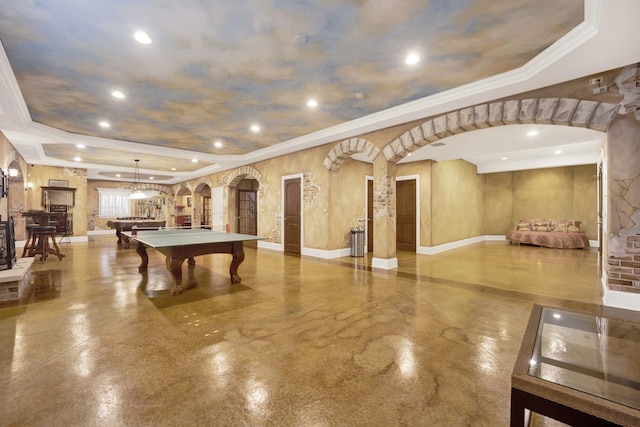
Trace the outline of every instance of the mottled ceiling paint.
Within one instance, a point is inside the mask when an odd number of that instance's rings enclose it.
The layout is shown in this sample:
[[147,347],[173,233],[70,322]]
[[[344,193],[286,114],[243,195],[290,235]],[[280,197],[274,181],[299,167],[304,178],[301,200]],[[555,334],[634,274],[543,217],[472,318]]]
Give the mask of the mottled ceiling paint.
[[[243,154],[433,94],[520,67],[583,21],[583,0],[509,0],[412,0],[330,1],[278,0],[212,1],[194,0],[169,1],[93,0],[41,1],[31,0],[0,0],[0,37],[33,120],[69,132],[215,154]],[[137,44],[131,35],[142,28],[154,39],[151,45]],[[412,68],[404,65],[404,57],[411,49],[419,53],[423,60]],[[109,94],[117,88],[128,96],[122,101]],[[259,123],[262,129],[257,135],[248,131],[251,123]],[[318,100],[319,106],[312,110],[305,106],[310,97]],[[106,131],[97,126],[100,120],[108,120],[113,126]],[[100,163],[99,155],[112,156],[108,151],[90,154]],[[214,149],[213,141],[221,139],[225,147]],[[308,38],[306,45],[295,40],[299,34]],[[58,157],[56,146],[47,155]],[[357,92],[365,94],[364,99],[356,99]]]

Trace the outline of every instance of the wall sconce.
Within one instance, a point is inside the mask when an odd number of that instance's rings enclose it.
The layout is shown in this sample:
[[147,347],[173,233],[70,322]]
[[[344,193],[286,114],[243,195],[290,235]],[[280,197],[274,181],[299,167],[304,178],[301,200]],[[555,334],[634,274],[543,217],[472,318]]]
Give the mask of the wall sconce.
[[25,191],[28,191],[32,190],[32,189],[34,185],[32,182],[27,182],[27,183],[25,187]]

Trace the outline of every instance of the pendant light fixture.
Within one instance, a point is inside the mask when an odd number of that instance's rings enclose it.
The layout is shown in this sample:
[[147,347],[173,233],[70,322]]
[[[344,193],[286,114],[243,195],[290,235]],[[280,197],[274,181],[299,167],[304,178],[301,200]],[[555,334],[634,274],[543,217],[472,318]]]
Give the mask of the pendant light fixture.
[[136,164],[134,174],[134,184],[132,188],[132,193],[127,197],[133,200],[146,199],[147,195],[143,192],[141,183],[140,179],[139,166],[139,159],[135,159]]

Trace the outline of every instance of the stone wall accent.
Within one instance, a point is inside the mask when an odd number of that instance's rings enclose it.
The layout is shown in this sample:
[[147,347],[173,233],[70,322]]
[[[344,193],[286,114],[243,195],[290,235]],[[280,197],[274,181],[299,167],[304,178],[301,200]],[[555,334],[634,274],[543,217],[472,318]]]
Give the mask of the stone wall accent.
[[607,272],[608,283],[611,290],[640,293],[640,234],[627,236],[626,245],[625,256],[611,256],[608,260]]
[[[472,130],[496,126],[515,124],[551,124],[590,128],[596,130],[606,132],[619,109],[619,104],[601,103],[596,101],[561,98],[534,98],[519,100],[510,100],[478,105],[445,114],[431,119],[404,133],[384,147],[382,151],[388,161],[397,162],[413,151],[427,144],[432,143],[449,136]],[[328,155],[324,165],[333,171],[334,163]]]
[[379,185],[374,185],[373,204],[373,209],[375,217],[388,217],[392,222],[395,221],[394,207],[392,203],[392,199],[395,192],[395,178],[388,175],[389,174],[384,174]]
[[247,177],[253,178],[258,181],[258,182],[261,187],[262,176],[260,172],[254,168],[250,166],[242,166],[232,171],[229,175],[227,175],[221,180],[222,186],[231,187],[236,186],[241,180]]
[[338,172],[342,164],[345,160],[350,158],[353,154],[362,153],[369,157],[373,161],[380,153],[380,149],[376,147],[373,143],[362,138],[350,138],[337,143],[328,153],[323,162],[324,166],[331,171]]
[[321,191],[321,185],[315,183],[312,179],[312,170],[304,170],[302,183],[303,187],[303,202],[305,207],[309,207],[314,203]]

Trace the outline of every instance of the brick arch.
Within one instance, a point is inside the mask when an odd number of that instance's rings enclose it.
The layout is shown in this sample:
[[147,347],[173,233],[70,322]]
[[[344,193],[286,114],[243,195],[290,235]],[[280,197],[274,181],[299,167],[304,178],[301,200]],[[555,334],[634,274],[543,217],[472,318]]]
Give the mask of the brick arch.
[[237,186],[237,185],[243,178],[249,177],[257,180],[260,186],[262,188],[261,174],[254,168],[250,166],[243,166],[238,168],[224,178],[222,183],[227,187]]
[[177,196],[188,194],[193,194],[193,190],[191,186],[186,182],[184,182],[179,184],[178,188],[176,189],[175,194]]
[[206,186],[210,187],[208,188],[213,188],[212,184],[208,178],[204,178],[200,177],[202,178],[198,178],[195,184],[193,192],[198,193],[202,192],[203,188]]
[[549,124],[580,127],[606,132],[619,108],[619,104],[601,103],[596,101],[565,98],[534,98],[532,99],[510,100],[478,105],[447,113],[426,121],[404,133],[384,147],[382,151],[388,161],[397,162],[413,151],[444,138],[465,132],[484,128],[515,124]]
[[334,146],[328,153],[323,162],[324,166],[331,171],[338,172],[344,160],[350,158],[353,154],[362,153],[368,156],[372,161],[380,154],[381,150],[374,145],[369,141],[362,138],[349,138],[351,139],[346,139]]

